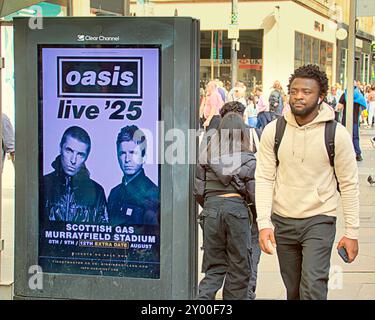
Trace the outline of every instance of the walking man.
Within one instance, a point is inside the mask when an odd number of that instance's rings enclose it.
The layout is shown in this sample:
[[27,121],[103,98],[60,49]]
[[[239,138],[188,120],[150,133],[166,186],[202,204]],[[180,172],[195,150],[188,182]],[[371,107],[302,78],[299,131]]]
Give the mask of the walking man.
[[345,234],[338,243],[338,248],[344,247],[349,257],[349,262],[353,262],[358,253],[359,213],[359,201],[358,172],[354,150],[350,135],[341,124],[337,124],[334,143],[335,147],[334,169],[331,165],[325,144],[325,127],[327,122],[334,119],[334,112],[329,106],[322,102],[328,91],[328,78],[317,66],[308,65],[298,68],[289,80],[288,90],[291,110],[284,115],[286,126],[277,154],[279,162],[276,161],[275,138],[277,119],[266,127],[262,135],[260,149],[257,155],[256,182],[256,203],[258,216],[257,220],[260,232],[259,239],[262,251],[271,255],[276,244],[282,278],[287,290],[287,299],[327,299],[330,258],[336,230],[336,213],[339,197],[341,192],[342,205],[345,221]]

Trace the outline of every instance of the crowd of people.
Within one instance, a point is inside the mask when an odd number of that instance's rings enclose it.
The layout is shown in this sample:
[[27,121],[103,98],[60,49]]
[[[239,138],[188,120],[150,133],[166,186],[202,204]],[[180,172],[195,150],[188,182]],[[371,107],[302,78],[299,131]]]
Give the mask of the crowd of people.
[[[194,193],[197,201],[203,209],[198,218],[203,231],[203,254],[202,270],[205,274],[199,285],[198,299],[214,299],[218,290],[223,286],[223,299],[252,299],[256,297],[257,268],[262,251],[268,254],[277,253],[282,277],[289,299],[327,299],[330,258],[336,231],[336,211],[341,197],[345,226],[345,234],[339,241],[337,248],[340,252],[344,251],[346,262],[353,263],[358,253],[359,207],[359,190],[357,161],[363,160],[359,142],[359,125],[374,127],[375,86],[363,86],[358,82],[354,84],[353,134],[351,138],[345,127],[347,91],[338,84],[329,87],[327,75],[316,66],[309,65],[298,68],[291,76],[285,92],[279,81],[275,81],[267,97],[260,86],[256,86],[250,92],[243,82],[237,81],[229,92],[218,79],[208,82],[206,92],[201,90],[200,118],[204,131],[197,168]],[[375,148],[375,137],[371,140]]]
[[[225,102],[238,101],[244,105],[245,109],[243,117],[245,124],[253,128],[256,128],[262,131],[266,125],[275,119],[281,117],[290,111],[289,96],[283,89],[279,80],[275,81],[268,96],[263,93],[262,86],[258,85],[249,90],[242,81],[237,81],[232,89],[228,90],[223,86],[223,82],[216,78],[208,83],[205,90],[201,88],[200,112],[199,114],[201,123],[206,131],[218,128],[220,121],[220,109]],[[353,135],[352,139],[357,161],[363,160],[360,144],[359,128],[374,128],[375,124],[375,84],[371,85],[362,84],[360,81],[355,81],[354,86],[353,124]],[[322,101],[323,101],[335,111],[335,120],[340,123],[346,126],[346,107],[347,89],[343,90],[341,84],[337,83],[330,87]],[[373,137],[370,142],[375,146],[375,137]]]
[[217,129],[219,125],[219,110],[226,102],[237,101],[243,104],[245,108],[243,116],[245,123],[251,127],[262,130],[269,122],[281,116],[289,109],[287,96],[284,91],[279,81],[275,81],[270,94],[267,98],[263,93],[262,85],[256,86],[250,91],[242,81],[237,81],[232,89],[228,90],[224,86],[222,81],[215,79],[207,83],[205,90],[201,87],[200,106],[199,112],[200,122],[204,130]]

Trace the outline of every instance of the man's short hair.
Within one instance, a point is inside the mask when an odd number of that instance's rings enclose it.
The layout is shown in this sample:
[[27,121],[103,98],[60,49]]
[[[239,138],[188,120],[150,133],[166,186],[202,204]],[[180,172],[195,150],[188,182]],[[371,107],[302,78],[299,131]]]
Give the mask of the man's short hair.
[[140,146],[142,153],[142,157],[144,157],[146,153],[147,145],[146,137],[143,131],[140,129],[135,125],[130,125],[132,126],[126,126],[121,129],[117,137],[117,143],[116,141],[117,149],[121,143],[124,142],[132,141]]
[[319,67],[317,65],[313,65],[309,64],[311,65],[306,65],[302,66],[295,70],[294,74],[292,74],[289,80],[288,89],[288,94],[290,94],[290,88],[291,84],[296,78],[300,78],[313,79],[317,81],[319,86],[319,95],[322,96],[326,96],[328,91],[328,82],[329,82],[326,74],[324,71],[320,71]]
[[74,138],[87,145],[87,156],[89,155],[91,148],[91,140],[88,133],[82,128],[77,126],[72,126],[65,130],[65,131],[61,139],[60,146],[60,148],[62,148],[67,139],[68,136]]
[[222,118],[227,114],[227,113],[232,112],[239,114],[243,116],[245,109],[245,107],[241,102],[237,101],[232,101],[224,104],[219,111]]

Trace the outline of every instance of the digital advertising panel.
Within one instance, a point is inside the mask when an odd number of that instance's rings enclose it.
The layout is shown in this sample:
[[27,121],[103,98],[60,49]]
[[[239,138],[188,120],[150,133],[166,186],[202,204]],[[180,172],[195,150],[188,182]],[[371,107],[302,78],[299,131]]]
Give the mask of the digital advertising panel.
[[160,279],[160,179],[158,134],[160,114],[160,46],[156,45],[38,45],[39,129],[39,234],[38,260],[43,272],[52,273]]

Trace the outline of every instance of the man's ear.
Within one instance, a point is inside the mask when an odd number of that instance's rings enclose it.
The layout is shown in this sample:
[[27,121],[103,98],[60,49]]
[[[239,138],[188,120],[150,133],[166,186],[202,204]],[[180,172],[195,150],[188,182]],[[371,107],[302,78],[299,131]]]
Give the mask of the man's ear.
[[320,96],[318,100],[318,105],[320,105],[323,101],[325,97],[326,96]]

